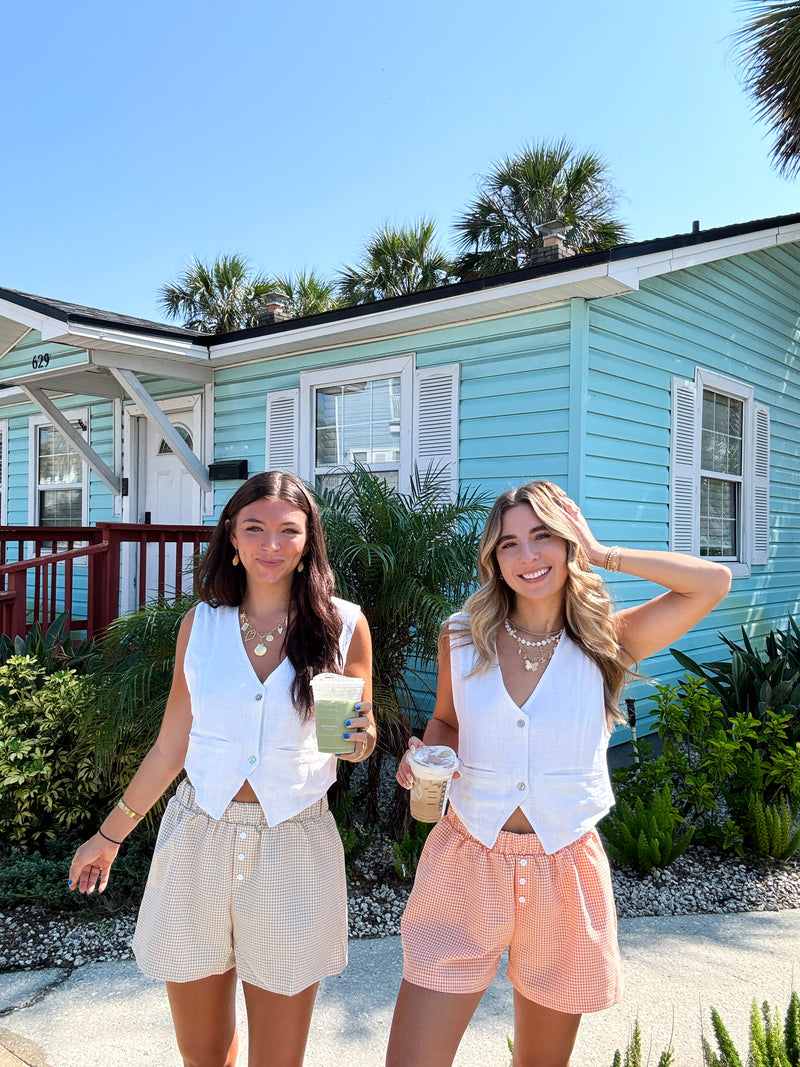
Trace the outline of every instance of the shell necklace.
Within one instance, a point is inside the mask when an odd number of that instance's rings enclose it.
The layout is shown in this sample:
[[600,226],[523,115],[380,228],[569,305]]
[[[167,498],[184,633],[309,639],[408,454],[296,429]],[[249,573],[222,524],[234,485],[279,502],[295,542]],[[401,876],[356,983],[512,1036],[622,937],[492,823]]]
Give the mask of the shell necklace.
[[[544,664],[548,662],[555,650],[556,644],[564,631],[563,627],[547,638],[537,641],[529,641],[521,637],[511,625],[507,617],[504,621],[504,626],[509,635],[518,643],[518,653],[523,659],[526,671],[535,672]],[[526,653],[525,648],[542,649],[540,654],[534,653],[530,655]]]
[[266,645],[274,641],[276,635],[282,635],[288,621],[288,615],[274,627],[264,633],[258,633],[248,618],[243,608],[240,607],[240,628],[246,643],[257,638],[258,642],[253,650],[255,656],[263,657],[268,650]]

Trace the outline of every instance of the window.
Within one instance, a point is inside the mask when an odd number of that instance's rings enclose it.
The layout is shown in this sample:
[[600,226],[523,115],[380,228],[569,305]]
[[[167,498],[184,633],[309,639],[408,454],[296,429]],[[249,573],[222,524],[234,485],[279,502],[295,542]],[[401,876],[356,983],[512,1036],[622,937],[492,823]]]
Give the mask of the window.
[[672,549],[710,558],[730,564],[736,576],[749,576],[751,565],[767,563],[769,542],[769,409],[753,400],[753,387],[698,368],[694,382],[674,378],[671,454],[670,540]]
[[[65,436],[43,417],[31,419],[33,477],[32,524],[43,526],[81,526],[86,524],[88,469],[75,447]],[[83,436],[87,436],[87,417],[85,413],[68,413],[72,427]]]
[[407,491],[415,464],[421,471],[434,466],[455,493],[458,482],[458,365],[416,369],[414,355],[403,356],[301,373],[299,388],[270,393],[267,399],[267,469],[293,470],[318,489],[335,486],[341,470],[359,463],[383,475],[387,482],[403,491]]

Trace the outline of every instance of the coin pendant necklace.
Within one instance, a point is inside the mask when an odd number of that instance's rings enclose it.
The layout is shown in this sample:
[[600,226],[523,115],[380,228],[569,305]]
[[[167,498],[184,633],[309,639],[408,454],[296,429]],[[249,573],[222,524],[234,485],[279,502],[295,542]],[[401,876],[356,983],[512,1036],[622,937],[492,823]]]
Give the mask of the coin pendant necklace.
[[253,651],[256,656],[263,657],[268,650],[267,645],[273,642],[276,635],[282,635],[288,621],[288,615],[274,627],[264,633],[258,633],[248,618],[243,608],[239,608],[240,628],[244,636],[245,643],[258,639]]
[[[563,627],[551,636],[539,641],[530,641],[523,638],[512,627],[507,617],[504,621],[504,627],[511,637],[518,643],[518,653],[523,659],[526,671],[535,672],[543,665],[547,663],[555,650],[556,644],[563,633]],[[541,652],[526,653],[525,647],[532,649],[541,649]]]

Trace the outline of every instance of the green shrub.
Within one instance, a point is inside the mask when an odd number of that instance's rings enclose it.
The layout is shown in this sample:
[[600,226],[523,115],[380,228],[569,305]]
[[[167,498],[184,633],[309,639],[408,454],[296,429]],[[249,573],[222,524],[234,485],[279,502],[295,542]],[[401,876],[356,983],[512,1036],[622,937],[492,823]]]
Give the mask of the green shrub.
[[75,642],[68,629],[68,614],[64,612],[58,615],[45,632],[37,621],[25,636],[11,637],[5,634],[0,635],[0,666],[13,656],[29,656],[34,658],[50,673],[59,670],[70,669],[79,674],[89,673],[100,666],[102,658],[94,640]]
[[[612,1063],[612,1067],[643,1067],[642,1053],[641,1030],[637,1019],[634,1024],[633,1032],[624,1054],[618,1049],[615,1053]],[[657,1067],[673,1067],[674,1061],[674,1050],[670,1047],[663,1051],[658,1061]]]
[[798,812],[798,803],[792,805],[786,800],[772,804],[765,803],[759,795],[753,795],[749,798],[748,811],[748,838],[754,850],[764,856],[779,860],[788,859],[800,849],[800,822],[797,818]]
[[414,822],[410,829],[406,831],[401,841],[393,843],[394,861],[394,868],[397,876],[406,881],[411,881],[414,877],[422,851],[428,836],[434,824]]
[[342,797],[331,809],[342,841],[344,851],[346,868],[350,871],[352,862],[365,851],[371,842],[372,837],[361,823],[355,821],[353,817],[353,809],[355,797],[355,790],[351,788]]
[[67,833],[79,834],[93,825],[104,814],[110,799],[107,788],[97,773],[91,751],[78,744],[82,718],[95,700],[95,686],[91,679],[66,670],[49,674],[32,656],[12,656],[0,668],[0,837],[4,843],[27,846]]
[[718,1012],[712,1008],[712,1024],[720,1055],[715,1053],[707,1039],[703,1038],[704,1067],[742,1067],[745,1063],[750,1067],[800,1067],[800,1045],[797,1040],[800,1029],[800,1000],[797,993],[793,991],[783,1023],[778,1012],[765,1001],[760,1008],[754,998],[751,1008],[748,1055],[744,1059],[739,1055]]
[[694,835],[694,827],[690,826],[681,834],[677,833],[681,818],[673,804],[669,785],[665,784],[662,789],[646,800],[638,797],[633,807],[624,800],[620,800],[610,814],[601,822],[600,827],[609,855],[616,861],[647,872],[655,866],[666,867],[683,853]]

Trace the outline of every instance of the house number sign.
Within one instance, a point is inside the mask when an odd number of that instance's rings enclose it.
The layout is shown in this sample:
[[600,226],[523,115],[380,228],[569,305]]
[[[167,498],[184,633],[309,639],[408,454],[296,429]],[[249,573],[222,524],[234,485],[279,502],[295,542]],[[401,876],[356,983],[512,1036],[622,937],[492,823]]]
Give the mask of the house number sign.
[[33,356],[31,363],[33,369],[36,370],[43,369],[49,366],[50,358],[49,352]]

